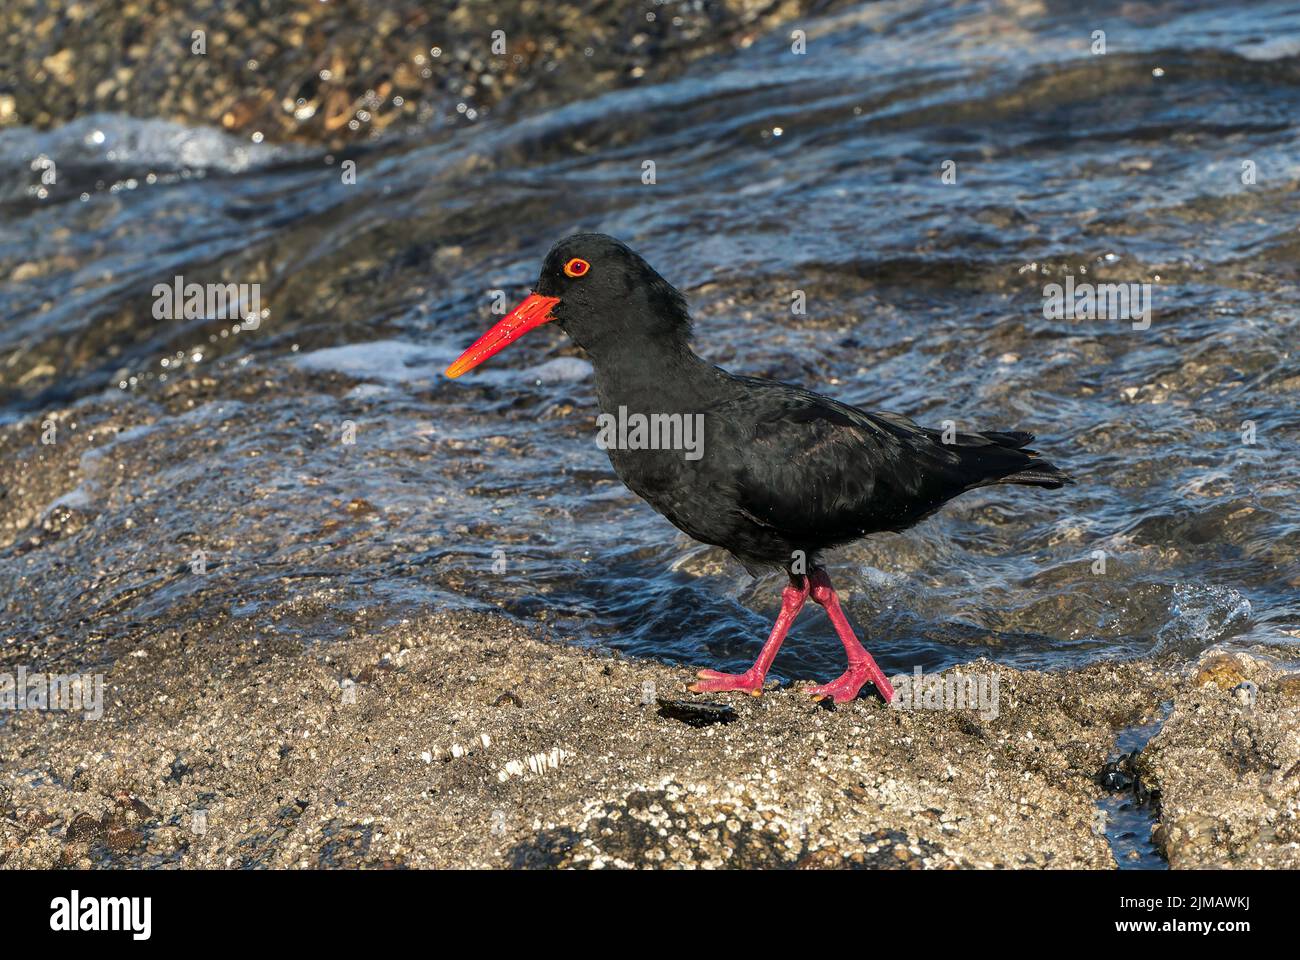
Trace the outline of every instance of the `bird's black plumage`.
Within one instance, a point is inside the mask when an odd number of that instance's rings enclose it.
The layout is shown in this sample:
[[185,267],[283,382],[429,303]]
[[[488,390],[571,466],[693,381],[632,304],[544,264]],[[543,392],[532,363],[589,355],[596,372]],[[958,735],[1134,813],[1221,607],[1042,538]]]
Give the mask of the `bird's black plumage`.
[[[612,237],[584,233],[559,242],[548,255],[536,288],[537,294],[558,297],[554,319],[592,359],[600,408],[607,413],[703,415],[703,448],[698,460],[687,459],[680,450],[608,449],[611,464],[624,483],[680,529],[700,541],[724,547],[749,568],[815,563],[819,552],[876,532],[905,530],[964,491],[996,483],[1056,488],[1073,480],[1027,447],[1033,436],[1020,432],[958,433],[950,437],[896,414],[864,411],[793,385],[730,374],[698,357],[691,348],[691,323],[684,298],[637,254]],[[566,276],[563,267],[575,257],[590,263],[590,272],[578,278]]]
[[585,234],[563,239],[549,252],[534,292],[450,365],[448,375],[458,377],[541,323],[554,320],[591,356],[602,415],[627,423],[637,418],[678,426],[665,445],[662,429],[651,443],[635,443],[631,434],[605,446],[615,470],[626,485],[694,539],[726,548],[751,570],[776,565],[790,573],[778,617],[753,666],[741,675],[702,670],[691,690],[703,693],[742,691],[758,696],[785,636],[808,598],[824,608],[845,648],[848,665],[842,676],[807,692],[843,703],[853,700],[868,681],[890,702],[894,694],[890,681],[853,632],[826,571],[818,563],[818,552],[876,532],[904,530],[965,490],[996,484],[1021,484],[1053,488],[1073,481],[1026,447],[1033,437],[1022,432],[941,433],[894,414],[866,412],[789,384],[730,374],[702,360],[691,348],[691,322],[684,298],[633,251],[607,235]]

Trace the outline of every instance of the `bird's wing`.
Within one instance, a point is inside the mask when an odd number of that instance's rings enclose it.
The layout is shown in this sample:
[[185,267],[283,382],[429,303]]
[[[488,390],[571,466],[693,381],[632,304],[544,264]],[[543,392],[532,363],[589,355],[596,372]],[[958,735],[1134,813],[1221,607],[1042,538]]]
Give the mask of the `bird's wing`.
[[869,413],[799,388],[767,381],[746,379],[746,386],[758,387],[726,414],[734,434],[729,439],[738,454],[728,458],[733,465],[738,508],[750,519],[796,543],[843,543],[872,531],[905,529],[959,493],[1026,462],[1028,455],[1016,449],[1030,439],[1029,434],[955,434],[946,444],[940,431],[921,427],[905,417],[889,413]]

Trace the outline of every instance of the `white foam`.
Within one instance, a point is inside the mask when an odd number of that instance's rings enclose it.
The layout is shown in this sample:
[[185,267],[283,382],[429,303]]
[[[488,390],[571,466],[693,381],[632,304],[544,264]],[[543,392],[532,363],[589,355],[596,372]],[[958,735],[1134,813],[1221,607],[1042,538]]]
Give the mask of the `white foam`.
[[45,132],[22,127],[8,129],[0,143],[0,161],[25,162],[41,154],[57,158],[59,163],[100,163],[236,173],[307,153],[302,148],[255,143],[214,128],[185,125],[161,119],[127,117],[110,114],[90,114]]
[[294,362],[302,369],[318,372],[338,372],[358,379],[394,383],[405,383],[421,380],[428,380],[441,375],[442,365],[429,348],[402,340],[378,340],[321,349],[294,357]]

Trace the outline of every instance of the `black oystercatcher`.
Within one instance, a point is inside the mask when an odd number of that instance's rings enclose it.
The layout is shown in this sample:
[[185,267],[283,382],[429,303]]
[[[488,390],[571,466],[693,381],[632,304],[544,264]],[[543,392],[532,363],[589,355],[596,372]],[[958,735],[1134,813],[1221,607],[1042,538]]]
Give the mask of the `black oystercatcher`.
[[558,242],[547,255],[534,292],[470,347],[445,372],[453,379],[476,366],[534,327],[553,320],[591,357],[601,411],[634,430],[620,430],[607,455],[623,483],[695,540],[727,548],[752,574],[763,568],[781,568],[789,576],[779,616],[753,667],[738,676],[704,669],[691,689],[697,692],[740,690],[757,696],[784,637],[809,596],[826,610],[849,657],[846,673],[807,692],[848,702],[869,679],[889,702],[892,686],[855,636],[819,559],[822,551],[880,531],[903,531],[965,491],[998,483],[1057,488],[1073,480],[1027,447],[1033,435],[1023,432],[941,433],[895,414],[866,412],[792,385],[728,373],[695,355],[691,347],[691,320],[683,296],[625,244],[602,234],[579,234]]

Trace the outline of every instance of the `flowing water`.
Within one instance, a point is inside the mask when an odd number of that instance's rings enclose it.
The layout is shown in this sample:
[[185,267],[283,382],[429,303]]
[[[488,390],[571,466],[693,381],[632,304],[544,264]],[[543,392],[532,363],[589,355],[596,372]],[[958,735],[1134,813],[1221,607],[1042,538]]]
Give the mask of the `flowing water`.
[[[1166,651],[1189,659],[1213,644],[1263,648],[1292,660],[1300,626],[1297,304],[1300,300],[1300,9],[1292,3],[935,2],[870,4],[805,22],[807,53],[794,54],[787,28],[649,87],[576,91],[567,106],[389,138],[350,153],[256,143],[159,121],[98,114],[48,132],[13,128],[0,134],[0,426],[5,450],[1,633],[17,649],[80,664],[164,624],[191,629],[231,616],[313,644],[440,608],[502,609],[563,639],[693,664],[743,668],[776,612],[780,578],[753,580],[721,550],[694,544],[621,486],[597,444],[591,369],[557,329],[542,327],[471,375],[448,382],[440,370],[528,288],[550,243],[571,232],[594,229],[624,238],[691,299],[700,353],[730,370],[798,382],[853,404],[901,412],[929,425],[1035,431],[1038,449],[1080,480],[1062,492],[1000,487],[967,494],[906,535],[885,535],[837,552],[831,568],[864,639],[888,673],[939,668],[983,655],[1013,666],[1052,667]],[[260,284],[261,322],[156,319],[154,288],[183,281]],[[1150,322],[1045,316],[1045,286],[1073,281],[1150,284]],[[837,675],[843,655],[824,615],[806,611],[774,667],[783,679]],[[45,157],[58,169],[41,196]]]

